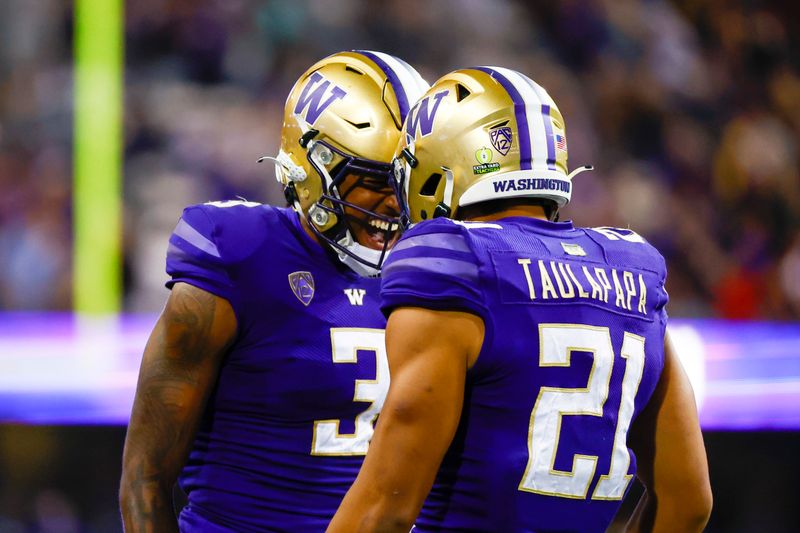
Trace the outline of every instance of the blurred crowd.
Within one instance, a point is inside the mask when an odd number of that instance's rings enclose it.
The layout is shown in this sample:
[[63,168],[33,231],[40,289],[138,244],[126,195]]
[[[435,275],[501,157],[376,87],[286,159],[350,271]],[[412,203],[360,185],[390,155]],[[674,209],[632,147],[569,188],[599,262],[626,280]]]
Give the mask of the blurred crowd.
[[[164,264],[167,240],[185,204],[240,197],[272,204],[284,201],[270,165],[257,165],[258,156],[277,153],[284,99],[296,78],[316,60],[340,49],[377,49],[400,56],[418,68],[429,81],[456,67],[492,64],[522,70],[549,90],[566,118],[571,166],[592,162],[597,170],[576,178],[574,199],[563,215],[580,225],[629,227],[646,236],[668,260],[671,316],[785,320],[800,318],[800,46],[800,4],[775,0],[568,0],[558,1],[488,0],[139,0],[126,3],[124,218],[125,310],[158,311],[166,298]],[[71,306],[72,3],[59,0],[5,0],[0,3],[0,310],[68,310]],[[23,439],[7,427],[0,432],[0,531],[114,531],[118,525],[115,493],[123,429],[105,438],[116,447],[76,434],[72,449],[64,435],[35,429]],[[47,479],[47,469],[66,461],[78,469],[64,469],[62,484],[40,492],[24,479]],[[708,531],[781,531],[781,527],[751,528],[759,513]],[[87,452],[78,459],[60,455],[70,449]],[[64,487],[93,487],[74,493]],[[727,485],[738,491],[738,478]]]
[[[126,70],[124,198],[125,310],[154,312],[164,303],[164,259],[167,239],[185,204],[238,197],[269,203],[283,203],[271,166],[255,164],[258,156],[277,152],[284,99],[296,78],[315,60],[342,49],[363,48],[387,51],[413,63],[430,82],[455,67],[494,64],[522,70],[549,90],[566,118],[571,166],[592,162],[597,170],[576,178],[574,199],[563,215],[581,225],[629,226],[653,242],[668,259],[671,316],[785,320],[800,318],[800,75],[798,45],[800,9],[788,2],[701,0],[566,0],[558,2],[499,0],[330,0],[315,2],[303,0],[139,0],[126,5]],[[10,0],[0,3],[0,310],[70,309],[71,302],[71,2]]]

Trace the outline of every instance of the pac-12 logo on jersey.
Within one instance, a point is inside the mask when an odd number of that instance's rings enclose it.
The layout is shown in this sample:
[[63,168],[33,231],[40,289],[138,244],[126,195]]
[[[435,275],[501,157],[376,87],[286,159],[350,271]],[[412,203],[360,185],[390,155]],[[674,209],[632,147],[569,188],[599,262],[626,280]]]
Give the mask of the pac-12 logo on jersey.
[[302,91],[298,99],[294,109],[295,114],[301,115],[305,112],[304,116],[307,122],[313,125],[322,113],[335,101],[344,97],[347,93],[341,88],[335,85],[319,73],[314,71]]
[[407,118],[406,127],[406,134],[411,137],[416,138],[418,133],[423,137],[431,133],[438,108],[442,100],[449,92],[449,90],[443,90],[431,96],[426,97],[419,101],[411,110]]
[[346,294],[351,305],[355,305],[362,306],[364,297],[366,292],[365,289],[349,288],[344,290],[345,294]]
[[289,274],[288,278],[290,286],[294,294],[302,304],[308,306],[313,298],[315,291],[315,285],[313,275],[307,271],[298,271]]

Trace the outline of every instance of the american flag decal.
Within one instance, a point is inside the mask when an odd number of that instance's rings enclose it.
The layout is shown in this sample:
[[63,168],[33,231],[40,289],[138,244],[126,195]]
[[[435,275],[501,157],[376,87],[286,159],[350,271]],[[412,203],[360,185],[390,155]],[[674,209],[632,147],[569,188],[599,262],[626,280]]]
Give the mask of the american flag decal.
[[555,142],[556,148],[562,151],[566,151],[567,149],[566,139],[563,135],[557,134],[554,135],[555,139]]

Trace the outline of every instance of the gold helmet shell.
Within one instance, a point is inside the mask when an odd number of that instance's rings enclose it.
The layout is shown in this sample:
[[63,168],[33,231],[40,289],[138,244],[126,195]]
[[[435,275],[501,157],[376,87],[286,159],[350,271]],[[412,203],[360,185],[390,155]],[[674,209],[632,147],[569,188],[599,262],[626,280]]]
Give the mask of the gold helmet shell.
[[341,179],[351,172],[390,176],[393,153],[401,135],[402,125],[410,108],[429,86],[415,70],[401,59],[384,53],[369,51],[351,51],[337,53],[318,61],[299,78],[287,98],[284,112],[280,152],[275,159],[277,180],[282,184],[288,201],[301,215],[306,217],[312,230],[321,238],[336,249],[343,262],[348,257],[358,262],[372,263],[372,259],[361,257],[372,254],[356,244],[344,219],[343,206],[349,205],[341,199],[337,187]]
[[544,198],[563,208],[571,199],[572,175],[589,167],[582,167],[572,174],[568,173],[568,153],[564,120],[557,106],[546,90],[522,73],[499,67],[477,67],[451,72],[435,82],[410,112],[404,127],[405,134],[396,149],[395,176],[402,207],[411,223],[443,215],[456,219],[459,208],[486,201],[510,198]]

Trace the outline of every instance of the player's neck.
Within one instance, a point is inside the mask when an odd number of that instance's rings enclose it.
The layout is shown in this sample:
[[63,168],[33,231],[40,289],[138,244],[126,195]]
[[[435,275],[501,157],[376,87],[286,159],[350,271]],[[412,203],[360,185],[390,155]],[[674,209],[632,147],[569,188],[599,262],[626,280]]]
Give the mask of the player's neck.
[[491,221],[511,217],[529,217],[544,220],[548,220],[543,207],[536,205],[529,205],[519,204],[500,210],[489,213],[485,213],[481,214],[477,213],[473,214],[469,212],[465,213],[464,220],[473,221]]
[[323,246],[319,238],[316,234],[311,228],[308,221],[305,216],[301,215],[299,217],[302,226],[305,231],[311,238],[314,241],[321,246]]

